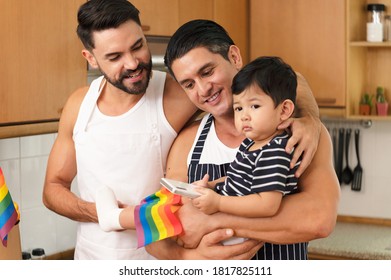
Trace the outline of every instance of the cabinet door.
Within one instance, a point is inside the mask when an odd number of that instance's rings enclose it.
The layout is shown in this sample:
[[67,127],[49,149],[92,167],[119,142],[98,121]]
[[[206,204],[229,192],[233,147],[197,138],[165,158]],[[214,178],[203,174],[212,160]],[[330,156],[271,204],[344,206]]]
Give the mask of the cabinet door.
[[223,26],[227,30],[237,46],[240,48],[242,57],[245,63],[249,62],[248,61],[248,53],[249,45],[248,47],[249,29],[249,5],[247,0],[214,0],[214,20]]
[[86,84],[87,77],[85,60],[81,54],[82,46],[76,34],[76,17],[79,6],[86,1],[80,0],[42,0],[38,1],[22,0],[18,1],[0,0],[0,32],[2,40],[0,47],[0,126],[24,123],[44,122],[58,119],[65,102],[71,92],[77,88]]
[[198,19],[213,19],[213,2],[215,1],[207,0],[179,0],[179,24],[181,25],[191,20]]
[[145,35],[150,35],[171,36],[179,26],[179,0],[132,0],[130,1],[140,12],[140,17],[143,27]]
[[250,5],[250,56],[252,60],[258,56],[269,55],[280,56],[296,70],[306,77],[320,107],[345,107],[346,77],[345,6],[345,1],[337,0],[251,0]]

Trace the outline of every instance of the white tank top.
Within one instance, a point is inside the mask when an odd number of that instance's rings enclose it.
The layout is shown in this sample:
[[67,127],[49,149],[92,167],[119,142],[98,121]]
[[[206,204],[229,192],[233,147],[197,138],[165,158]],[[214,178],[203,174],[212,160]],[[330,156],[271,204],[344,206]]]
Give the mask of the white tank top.
[[[98,78],[92,83],[88,92],[82,103],[74,129],[74,139],[76,151],[78,188],[82,199],[87,201],[95,202],[95,190],[104,185],[110,187],[114,192],[118,200],[125,204],[136,205],[145,197],[157,191],[160,187],[159,181],[164,174],[166,159],[171,145],[177,134],[165,118],[163,108],[163,95],[166,73],[154,71],[146,93],[132,109],[119,116],[105,116],[100,112],[96,102],[99,96],[103,77]],[[97,223],[79,223],[75,253],[75,259],[149,259],[153,258],[142,248],[137,250],[137,238],[135,230],[108,232],[102,231]]]
[[[232,162],[235,158],[238,148],[230,148],[220,141],[216,133],[215,128],[214,121],[213,121],[205,141],[202,153],[198,164],[207,164],[211,163],[219,165]],[[196,136],[191,149],[188,155],[187,160],[187,165],[189,166],[193,152],[199,137],[210,115],[211,114],[206,114],[202,119],[198,128]]]

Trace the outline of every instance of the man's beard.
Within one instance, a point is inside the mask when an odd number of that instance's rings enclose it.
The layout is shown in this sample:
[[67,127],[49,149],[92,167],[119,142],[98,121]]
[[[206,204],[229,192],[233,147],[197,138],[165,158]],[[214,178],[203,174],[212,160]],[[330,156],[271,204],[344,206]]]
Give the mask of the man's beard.
[[[150,81],[152,70],[152,60],[150,59],[149,63],[139,63],[139,64],[136,70],[128,70],[121,74],[121,75],[118,80],[113,80],[109,78],[107,74],[102,71],[101,71],[106,80],[111,84],[117,88],[129,94],[133,94],[137,95],[145,93]],[[134,73],[135,73],[141,70],[147,73],[146,77],[147,78],[133,84],[131,88],[126,87],[123,83],[123,80]]]

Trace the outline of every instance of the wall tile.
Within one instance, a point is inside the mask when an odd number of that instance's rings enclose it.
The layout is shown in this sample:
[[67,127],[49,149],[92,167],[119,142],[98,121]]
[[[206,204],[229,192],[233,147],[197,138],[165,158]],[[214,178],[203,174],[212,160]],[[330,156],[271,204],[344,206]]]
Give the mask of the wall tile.
[[21,175],[22,173],[21,182],[21,194],[23,209],[26,210],[30,208],[43,206],[42,198],[42,194],[47,164],[48,156],[40,156],[42,157],[21,158]]
[[27,157],[39,156],[44,155],[49,155],[52,146],[54,142],[54,134],[42,134],[44,135],[40,135],[21,137],[21,156],[22,158]]
[[31,208],[25,211],[23,209],[21,212],[21,220],[20,224],[21,238],[22,250],[26,251],[30,250],[34,248],[44,248],[47,255],[54,254],[52,253],[58,252],[56,244],[57,237],[56,226],[56,216],[50,211],[43,207],[37,207],[35,208]]
[[56,217],[55,216],[56,232],[56,252],[60,252],[75,248],[76,239],[77,225],[78,223],[62,216],[53,213]]
[[0,139],[0,161],[10,159],[18,159],[20,156],[20,149],[19,147],[20,143],[20,139],[18,138],[9,138],[7,139]]

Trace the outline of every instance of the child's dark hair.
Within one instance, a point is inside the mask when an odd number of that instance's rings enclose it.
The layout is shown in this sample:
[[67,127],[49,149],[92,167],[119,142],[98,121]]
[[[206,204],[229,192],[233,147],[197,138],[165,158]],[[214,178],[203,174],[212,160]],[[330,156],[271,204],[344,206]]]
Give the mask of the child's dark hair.
[[141,23],[139,17],[139,10],[127,0],[89,0],[80,7],[78,13],[78,22],[77,33],[85,48],[91,51],[95,47],[92,35],[93,31],[99,31],[117,27],[129,20],[132,20],[141,26]]
[[171,37],[167,47],[164,59],[165,64],[172,76],[175,77],[171,69],[173,61],[182,57],[190,51],[198,47],[204,47],[213,53],[221,55],[224,59],[229,60],[228,56],[228,52],[231,45],[235,44],[225,29],[214,21],[197,19],[188,22],[181,26]]
[[272,98],[276,107],[284,100],[289,99],[295,103],[297,86],[297,78],[296,74],[291,67],[278,57],[259,57],[248,64],[239,71],[233,79],[232,88],[232,93],[236,95],[240,94],[246,89],[253,85],[258,86],[266,94]]

